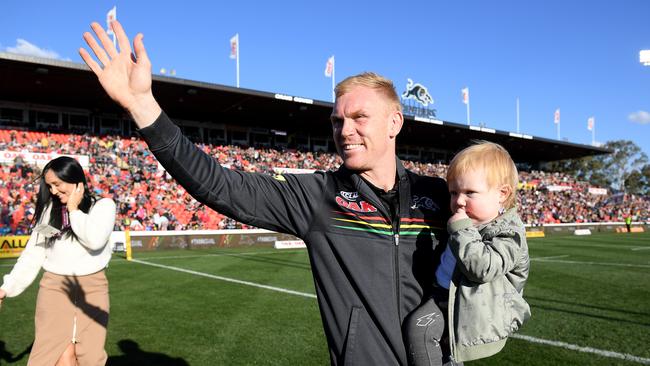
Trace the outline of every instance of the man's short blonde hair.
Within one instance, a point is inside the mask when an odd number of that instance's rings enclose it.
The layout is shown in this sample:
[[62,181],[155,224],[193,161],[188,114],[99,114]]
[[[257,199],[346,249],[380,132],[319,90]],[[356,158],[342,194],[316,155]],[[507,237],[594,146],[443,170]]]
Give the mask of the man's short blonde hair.
[[335,96],[338,98],[347,93],[354,87],[361,86],[373,89],[384,95],[387,99],[397,111],[402,111],[402,106],[399,98],[392,81],[384,77],[372,72],[365,72],[363,73],[349,77],[338,83],[335,89]]
[[516,191],[518,183],[518,174],[517,169],[510,155],[505,148],[498,144],[486,141],[477,141],[476,143],[462,150],[454,156],[449,166],[447,174],[447,181],[450,182],[465,173],[471,170],[484,169],[486,173],[489,187],[496,188],[504,185],[508,185],[512,188],[510,194],[506,199],[504,203],[504,208],[508,209],[514,207],[516,203]]

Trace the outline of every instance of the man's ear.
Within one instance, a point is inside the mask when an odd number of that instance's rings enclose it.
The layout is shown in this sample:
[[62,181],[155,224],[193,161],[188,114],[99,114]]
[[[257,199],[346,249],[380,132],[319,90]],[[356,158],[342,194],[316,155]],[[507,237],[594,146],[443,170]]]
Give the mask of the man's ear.
[[395,110],[397,111],[393,111],[391,115],[391,119],[389,129],[389,135],[391,138],[395,138],[399,133],[400,132],[404,122],[404,118],[402,112]]

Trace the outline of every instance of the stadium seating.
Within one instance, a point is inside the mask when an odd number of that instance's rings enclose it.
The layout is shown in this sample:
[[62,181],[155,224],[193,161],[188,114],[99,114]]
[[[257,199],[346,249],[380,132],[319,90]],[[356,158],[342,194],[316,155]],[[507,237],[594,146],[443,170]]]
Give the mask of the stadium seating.
[[[97,197],[110,197],[117,203],[118,213],[115,229],[148,230],[166,229],[171,230],[240,228],[248,227],[211,210],[190,197],[185,190],[163,171],[142,140],[117,136],[98,136],[11,130],[0,129],[0,151],[11,151],[87,155],[90,159],[88,177]],[[520,173],[520,186],[518,198],[521,216],[525,223],[533,225],[557,223],[622,221],[631,211],[635,221],[649,221],[650,202],[638,196],[602,194],[604,190],[594,191],[592,186],[564,174],[533,171]],[[342,161],[335,154],[291,150],[279,151],[274,149],[200,144],[199,148],[218,159],[226,168],[272,174],[279,168],[318,170],[336,169]],[[26,163],[0,165],[0,233],[28,233],[36,199],[35,192],[39,169]],[[445,177],[447,165],[405,161],[407,168],[420,174]]]

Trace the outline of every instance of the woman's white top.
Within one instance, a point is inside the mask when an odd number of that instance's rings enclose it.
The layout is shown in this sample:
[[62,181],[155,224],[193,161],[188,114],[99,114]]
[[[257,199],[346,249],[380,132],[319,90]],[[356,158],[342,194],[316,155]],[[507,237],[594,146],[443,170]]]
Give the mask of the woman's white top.
[[[76,210],[69,213],[70,225],[77,238],[71,235],[66,235],[47,246],[47,240],[43,235],[33,232],[18,260],[10,273],[4,276],[3,283],[0,288],[6,292],[8,297],[14,297],[20,294],[34,281],[41,267],[46,271],[60,275],[75,275],[79,276],[95,273],[105,268],[111,258],[112,248],[108,245],[110,236],[113,231],[116,213],[116,206],[112,199],[104,198],[95,202],[87,214],[80,210]],[[52,206],[50,204],[45,210],[40,222],[48,223]]]

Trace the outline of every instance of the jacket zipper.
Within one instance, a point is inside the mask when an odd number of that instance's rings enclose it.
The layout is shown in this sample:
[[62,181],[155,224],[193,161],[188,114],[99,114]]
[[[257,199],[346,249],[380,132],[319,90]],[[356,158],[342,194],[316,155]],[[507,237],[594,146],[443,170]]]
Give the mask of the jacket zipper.
[[[402,319],[401,312],[401,304],[400,297],[401,299],[400,282],[399,257],[399,220],[395,231],[393,236],[394,242],[394,249],[395,271],[396,298],[397,308],[399,319]],[[395,218],[398,220],[400,218]]]
[[398,183],[397,205],[396,210],[396,214],[392,223],[393,231],[394,250],[395,270],[395,277],[396,293],[397,297],[396,300],[398,315],[398,319],[402,319],[401,308],[401,301],[400,278],[399,253],[399,249],[401,213],[401,199],[402,193],[401,188],[402,188],[400,183]]

